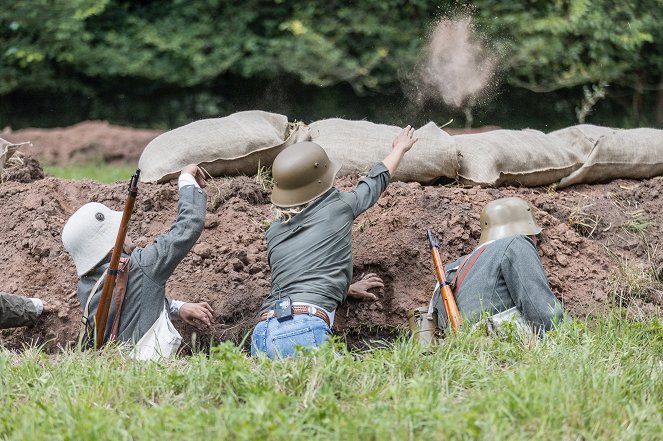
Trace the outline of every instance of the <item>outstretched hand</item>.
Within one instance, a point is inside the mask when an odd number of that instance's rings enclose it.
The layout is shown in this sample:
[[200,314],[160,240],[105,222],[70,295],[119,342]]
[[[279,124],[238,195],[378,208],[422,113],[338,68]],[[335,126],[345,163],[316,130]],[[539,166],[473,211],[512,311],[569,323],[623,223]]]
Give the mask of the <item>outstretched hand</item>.
[[179,316],[181,320],[197,328],[209,328],[214,320],[212,307],[206,302],[202,302],[198,303],[184,303],[179,310]]
[[413,136],[415,132],[414,128],[409,125],[404,128],[401,131],[394,139],[392,143],[392,150],[382,162],[387,168],[389,170],[390,176],[393,176],[397,169],[403,157],[412,147],[417,140]]
[[408,125],[399,133],[393,141],[392,144],[393,149],[397,149],[400,150],[404,153],[410,150],[417,139],[413,137],[415,129],[409,125]]
[[382,279],[373,273],[369,273],[361,278],[360,280],[350,285],[348,292],[348,297],[359,300],[375,301],[379,300],[376,295],[368,291],[369,289],[378,288],[383,288],[384,286]]
[[198,184],[201,188],[205,188],[206,184],[202,170],[195,164],[189,164],[182,169],[181,173],[187,173],[193,176]]

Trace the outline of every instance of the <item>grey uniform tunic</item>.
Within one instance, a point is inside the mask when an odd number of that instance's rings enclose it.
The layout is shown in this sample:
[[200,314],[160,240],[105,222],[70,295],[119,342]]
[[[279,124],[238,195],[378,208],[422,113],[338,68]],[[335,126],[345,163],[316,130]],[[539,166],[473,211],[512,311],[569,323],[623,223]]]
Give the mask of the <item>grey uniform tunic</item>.
[[28,298],[0,292],[0,329],[24,326],[28,326],[34,324],[38,317],[36,308],[33,302]]
[[[158,237],[154,243],[144,248],[137,248],[132,252],[126,293],[119,322],[118,341],[138,341],[154,323],[166,305],[165,286],[168,279],[182,259],[186,256],[201,234],[204,225],[207,195],[204,191],[192,185],[181,187],[176,223],[166,233]],[[109,265],[110,254],[105,261],[80,278],[77,293],[81,305],[85,307],[90,291]],[[89,323],[93,323],[103,285],[102,282],[90,304]],[[109,313],[105,340],[109,337],[111,326],[115,317],[115,305],[113,296]]]
[[[482,311],[492,315],[517,306],[522,316],[538,330],[542,328],[546,330],[550,329],[555,322],[562,319],[562,306],[551,291],[534,242],[528,237],[519,235],[500,239],[489,244],[467,274],[456,295],[457,305],[462,316],[472,324],[480,319]],[[466,255],[445,267],[448,281],[452,281],[456,274],[455,268],[464,260]],[[446,312],[441,314],[446,320]]]
[[371,169],[366,177],[360,180],[355,188],[348,192],[341,192],[335,188],[329,190],[287,223],[276,221],[271,224],[266,234],[269,263],[272,275],[272,289],[261,308],[260,313],[272,309],[279,296],[288,296],[295,302],[304,302],[313,304],[333,312],[345,298],[352,278],[352,226],[355,218],[375,203],[390,181],[389,170],[380,162]]

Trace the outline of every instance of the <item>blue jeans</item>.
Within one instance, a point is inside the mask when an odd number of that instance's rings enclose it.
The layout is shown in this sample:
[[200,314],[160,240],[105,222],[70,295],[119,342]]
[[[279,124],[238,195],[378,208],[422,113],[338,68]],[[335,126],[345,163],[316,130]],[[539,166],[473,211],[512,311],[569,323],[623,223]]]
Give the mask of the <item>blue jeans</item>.
[[297,314],[291,319],[280,322],[275,318],[269,318],[258,323],[253,332],[251,342],[251,355],[255,356],[259,353],[265,353],[271,359],[288,357],[298,355],[303,351],[297,351],[298,347],[305,348],[314,348],[319,347],[329,340],[331,332],[325,321],[316,316],[305,314]]

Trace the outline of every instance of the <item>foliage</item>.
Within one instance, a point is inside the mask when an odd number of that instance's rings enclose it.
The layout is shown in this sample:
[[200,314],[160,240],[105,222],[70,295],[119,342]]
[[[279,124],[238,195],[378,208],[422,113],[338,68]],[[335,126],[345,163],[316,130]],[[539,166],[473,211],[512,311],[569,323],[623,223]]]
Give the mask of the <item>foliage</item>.
[[628,322],[615,313],[604,319],[567,322],[530,348],[514,338],[493,339],[467,329],[453,336],[429,355],[421,355],[419,346],[403,338],[388,348],[353,354],[340,345],[323,349],[315,355],[280,361],[249,358],[229,342],[213,347],[210,354],[201,353],[164,363],[128,361],[121,349],[108,348],[100,354],[67,352],[50,356],[33,347],[18,355],[0,350],[0,439],[156,439],[165,437],[175,439],[445,439],[536,440],[585,439],[656,439],[660,433],[663,380],[659,357],[663,350],[663,327],[659,321]]
[[[636,118],[646,103],[656,99],[646,92],[659,89],[663,76],[663,0],[632,0],[616,3],[606,0],[520,0],[507,2],[492,0],[429,2],[422,0],[371,0],[360,2],[293,0],[249,0],[242,2],[215,0],[174,0],[131,2],[124,0],[25,0],[7,3],[0,10],[0,96],[25,91],[77,92],[91,98],[110,93],[161,96],[165,91],[198,89],[227,94],[227,78],[281,82],[286,77],[321,88],[348,83],[356,93],[398,94],[419,61],[420,53],[437,18],[472,13],[482,36],[502,61],[503,80],[510,86],[539,92],[572,91],[577,104],[583,105],[583,89],[609,84],[606,98],[624,104]],[[219,107],[214,102],[202,103],[209,115]],[[663,93],[657,102],[663,118]]]

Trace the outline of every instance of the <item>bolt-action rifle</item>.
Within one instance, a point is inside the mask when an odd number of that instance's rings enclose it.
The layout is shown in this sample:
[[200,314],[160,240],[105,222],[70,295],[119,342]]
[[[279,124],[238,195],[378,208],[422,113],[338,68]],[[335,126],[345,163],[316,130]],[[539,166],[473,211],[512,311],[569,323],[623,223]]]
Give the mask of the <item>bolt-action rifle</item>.
[[122,218],[114,247],[112,253],[108,271],[104,283],[95,317],[96,343],[96,348],[100,349],[103,345],[110,305],[119,268],[120,259],[127,233],[129,221],[131,217],[135,200],[138,192],[138,182],[140,174],[140,169],[137,169],[135,173],[131,177],[128,189],[128,195],[123,212]]
[[429,228],[427,231],[427,235],[431,249],[437,279],[440,289],[440,293],[446,312],[447,317],[451,325],[452,332],[456,332],[461,323],[461,317],[450,285],[447,281],[439,251],[439,243]]

